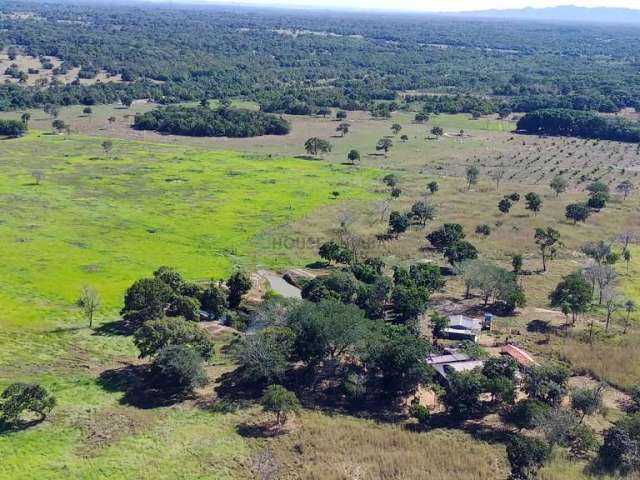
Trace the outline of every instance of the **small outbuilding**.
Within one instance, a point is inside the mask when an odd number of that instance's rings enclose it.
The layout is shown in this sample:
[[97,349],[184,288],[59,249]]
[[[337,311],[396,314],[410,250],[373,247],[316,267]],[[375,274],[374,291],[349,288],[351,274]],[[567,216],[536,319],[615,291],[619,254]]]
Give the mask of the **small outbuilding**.
[[449,317],[449,324],[442,332],[443,337],[453,340],[468,340],[477,343],[479,340],[480,333],[483,327],[483,320],[469,317],[462,315],[453,315]]
[[501,354],[512,358],[522,367],[528,367],[538,365],[538,362],[536,362],[532,355],[520,347],[512,344],[508,344],[501,348]]

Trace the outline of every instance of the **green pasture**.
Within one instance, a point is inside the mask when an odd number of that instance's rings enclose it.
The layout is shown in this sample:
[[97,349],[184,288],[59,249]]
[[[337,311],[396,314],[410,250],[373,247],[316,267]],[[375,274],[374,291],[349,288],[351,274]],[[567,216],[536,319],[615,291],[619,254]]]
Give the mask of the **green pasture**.
[[[285,267],[292,254],[283,246],[280,258],[270,245],[268,258],[261,255],[262,245],[256,239],[272,228],[303,217],[322,205],[337,202],[331,192],[339,192],[340,201],[370,197],[368,189],[377,172],[314,161],[266,156],[244,156],[238,153],[207,151],[191,147],[123,141],[115,141],[113,150],[107,154],[101,146],[102,139],[77,136],[70,137],[34,132],[21,139],[1,141],[0,157],[0,241],[6,249],[0,272],[0,325],[38,326],[44,320],[65,320],[78,314],[73,304],[83,283],[95,286],[103,298],[103,314],[113,315],[120,306],[123,292],[131,282],[164,264],[173,265],[193,280],[205,280],[225,275],[238,265],[258,263],[273,267]],[[39,185],[34,178],[43,175]]]

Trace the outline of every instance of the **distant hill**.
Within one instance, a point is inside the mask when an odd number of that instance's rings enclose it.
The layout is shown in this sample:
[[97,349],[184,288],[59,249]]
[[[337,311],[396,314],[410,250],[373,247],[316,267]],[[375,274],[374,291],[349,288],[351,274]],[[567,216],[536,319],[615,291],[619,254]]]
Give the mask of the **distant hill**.
[[590,8],[567,5],[547,8],[533,8],[475,11],[455,14],[458,16],[490,18],[531,20],[550,21],[577,22],[610,23],[627,23],[640,24],[640,10],[634,9],[599,7]]

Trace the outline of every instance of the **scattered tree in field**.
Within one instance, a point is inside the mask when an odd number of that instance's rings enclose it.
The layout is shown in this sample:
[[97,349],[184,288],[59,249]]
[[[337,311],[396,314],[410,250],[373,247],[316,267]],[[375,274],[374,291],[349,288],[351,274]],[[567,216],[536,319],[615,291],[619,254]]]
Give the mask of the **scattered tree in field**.
[[517,275],[521,273],[522,272],[523,262],[523,255],[521,254],[514,254],[513,256],[512,254],[511,264],[513,268],[513,272]]
[[587,202],[588,207],[594,210],[600,210],[606,207],[606,203],[609,199],[609,195],[604,192],[597,192],[590,196]]
[[463,240],[454,243],[445,248],[443,254],[449,263],[454,266],[468,260],[472,260],[478,258],[478,251],[475,246],[468,242]]
[[477,184],[480,173],[480,169],[476,166],[472,165],[467,167],[465,171],[465,176],[467,183],[467,190],[470,190],[473,185]]
[[350,128],[350,124],[346,122],[342,122],[336,127],[336,131],[340,133],[343,138],[347,133],[349,133]]
[[444,131],[441,127],[437,126],[434,126],[430,131],[430,133],[434,136],[439,139],[440,137],[444,135]]
[[318,115],[326,118],[327,117],[332,113],[330,108],[326,107],[321,107],[317,110],[316,114]]
[[89,328],[92,328],[94,316],[100,306],[100,298],[96,289],[88,285],[83,285],[80,296],[77,301],[77,305],[82,309],[83,313],[89,324]]
[[622,255],[624,262],[625,260],[627,273],[629,272],[630,263],[632,259],[632,255],[630,250],[626,249],[624,249]]
[[532,479],[537,477],[537,472],[549,458],[551,453],[551,447],[546,443],[540,439],[518,435],[511,441],[507,447],[507,455],[512,468],[513,477],[519,479]]
[[585,417],[594,414],[602,408],[602,398],[605,385],[602,384],[594,388],[580,388],[572,391],[570,395],[571,405],[573,409],[581,414],[580,423],[582,423]]
[[128,108],[132,105],[133,101],[133,98],[127,95],[123,95],[120,97],[120,101],[122,105]]
[[475,233],[479,235],[481,235],[487,237],[491,234],[491,227],[487,224],[481,224],[476,226]]
[[316,137],[310,137],[305,143],[305,149],[308,154],[315,156],[319,154],[325,154],[332,151],[332,145],[327,141],[323,139]]
[[116,122],[116,118],[115,116],[112,116],[108,117],[108,120],[109,124],[112,124]]
[[400,124],[396,123],[395,123],[391,126],[391,130],[394,135],[396,135],[402,130],[402,126]]
[[419,112],[415,114],[414,118],[414,122],[419,123],[424,123],[428,122],[429,118],[430,117],[426,114],[422,112]]
[[407,215],[401,213],[396,211],[392,211],[390,215],[389,220],[389,233],[390,233],[397,237],[401,233],[403,233],[409,228],[410,222]]
[[616,191],[622,194],[623,195],[623,199],[626,200],[629,195],[635,190],[635,186],[632,182],[628,180],[625,180],[621,182],[616,186]]
[[400,138],[403,143],[409,140],[409,137],[405,134],[403,134]]
[[21,122],[24,124],[28,124],[31,118],[31,114],[27,112],[23,112],[21,116]]
[[587,204],[583,203],[578,203],[574,204],[571,204],[566,207],[565,214],[566,218],[573,221],[574,225],[578,222],[584,222],[587,220],[591,213],[590,209]]
[[420,225],[424,226],[428,220],[434,220],[436,211],[434,207],[423,201],[418,201],[412,205],[410,214],[412,218],[416,220]]
[[542,204],[542,199],[538,194],[533,192],[528,192],[525,196],[526,207],[525,208],[534,212],[534,217],[540,211]]
[[588,308],[593,298],[593,290],[588,280],[582,272],[578,271],[564,277],[550,294],[549,297],[552,307],[568,308],[572,315],[572,325],[576,322],[578,315],[585,312]]
[[491,177],[496,183],[496,190],[499,190],[500,184],[507,172],[506,166],[502,163],[501,164],[494,168],[492,172],[491,173]]
[[624,320],[624,327],[623,334],[627,333],[628,329],[631,325],[631,320],[632,320],[631,316],[637,309],[636,303],[632,300],[627,300],[624,304],[625,315]]
[[385,155],[385,157],[388,153],[389,149],[393,146],[393,141],[389,138],[383,138],[378,141],[376,146],[376,150],[380,151],[380,150],[384,151]]
[[389,187],[393,188],[393,187],[397,186],[399,181],[398,177],[394,174],[387,174],[383,179],[383,183]]
[[167,391],[184,393],[189,392],[198,387],[202,387],[208,383],[208,379],[203,366],[203,360],[199,353],[190,347],[185,345],[169,345],[159,350],[152,364],[151,371],[154,379],[159,386]]
[[398,186],[392,188],[390,194],[392,198],[397,198],[401,195],[402,191]]
[[113,141],[109,140],[104,140],[101,144],[102,147],[105,153],[108,157],[113,149]]
[[564,177],[560,175],[556,175],[552,180],[550,184],[550,188],[554,191],[557,197],[562,193],[566,192],[568,185],[568,180]]
[[598,193],[602,193],[609,194],[609,189],[608,185],[603,182],[598,180],[598,181],[593,182],[586,187],[586,189],[589,193],[590,195],[594,195]]
[[17,57],[18,53],[18,51],[16,47],[12,46],[10,47],[9,47],[7,51],[8,59],[12,61],[15,61]]
[[38,414],[38,421],[43,421],[47,415],[56,405],[56,400],[45,388],[38,384],[14,383],[4,389],[0,397],[0,421],[12,425],[18,424],[25,413]]
[[147,321],[134,332],[134,342],[140,351],[140,358],[143,358],[155,355],[164,348],[173,345],[182,345],[190,347],[205,359],[211,359],[214,353],[214,345],[213,340],[207,331],[194,322],[185,320],[178,317]]
[[336,119],[339,120],[346,120],[348,115],[346,111],[342,110],[338,110],[336,113]]
[[439,189],[438,183],[435,181],[431,181],[427,186],[428,189],[431,194],[435,194]]
[[503,198],[498,204],[498,210],[504,214],[510,213],[509,212],[512,206],[512,204],[510,200],[506,198]]
[[438,229],[430,233],[426,236],[427,240],[431,243],[433,247],[440,251],[444,251],[449,246],[465,238],[465,234],[462,225],[453,223],[443,225]]
[[547,229],[539,228],[536,229],[534,235],[535,242],[541,254],[543,267],[543,272],[547,272],[547,262],[554,259],[557,253],[558,248],[562,246],[560,239],[560,232],[551,227],[547,227]]
[[83,108],[83,114],[87,115],[91,115],[93,112],[92,108],[88,106]]
[[276,415],[276,422],[279,427],[283,427],[286,422],[289,414],[296,413],[300,410],[300,404],[294,392],[289,391],[280,385],[271,385],[266,388],[260,402],[264,410]]
[[62,133],[67,127],[66,123],[59,119],[57,119],[52,122],[52,127],[54,131],[58,133]]
[[351,164],[355,165],[355,164],[360,162],[361,158],[361,156],[358,150],[352,149],[348,153],[347,157]]
[[252,282],[250,276],[245,272],[239,269],[230,276],[226,283],[229,290],[228,298],[229,308],[234,309],[239,306],[243,296],[252,288]]

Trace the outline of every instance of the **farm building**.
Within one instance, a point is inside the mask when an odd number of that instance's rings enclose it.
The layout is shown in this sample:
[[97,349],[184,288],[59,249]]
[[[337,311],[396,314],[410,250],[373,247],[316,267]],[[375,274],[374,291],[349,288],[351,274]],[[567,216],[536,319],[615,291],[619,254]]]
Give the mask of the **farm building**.
[[527,352],[521,348],[511,344],[508,344],[501,348],[501,354],[513,358],[519,365],[523,367],[527,367],[537,365],[537,363],[533,357]]
[[462,372],[484,367],[484,361],[478,360],[474,360],[465,354],[452,351],[445,355],[433,356],[428,356],[427,363],[431,365],[439,375],[442,380],[447,381],[448,375],[452,372]]
[[449,326],[442,331],[443,337],[453,340],[469,340],[475,343],[478,342],[480,333],[483,327],[483,321],[479,319],[469,317],[462,315],[453,315],[449,317]]

